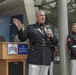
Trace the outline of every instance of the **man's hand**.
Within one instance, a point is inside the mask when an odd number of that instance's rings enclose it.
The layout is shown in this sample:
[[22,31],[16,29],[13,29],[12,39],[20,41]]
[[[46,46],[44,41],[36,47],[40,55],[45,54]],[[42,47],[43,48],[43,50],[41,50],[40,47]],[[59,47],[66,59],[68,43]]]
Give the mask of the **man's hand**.
[[47,36],[53,38],[53,33],[51,29],[45,29],[45,34],[46,32]]
[[14,25],[15,24],[19,31],[20,29],[21,31],[22,26],[20,21],[18,19],[14,18],[13,21]]

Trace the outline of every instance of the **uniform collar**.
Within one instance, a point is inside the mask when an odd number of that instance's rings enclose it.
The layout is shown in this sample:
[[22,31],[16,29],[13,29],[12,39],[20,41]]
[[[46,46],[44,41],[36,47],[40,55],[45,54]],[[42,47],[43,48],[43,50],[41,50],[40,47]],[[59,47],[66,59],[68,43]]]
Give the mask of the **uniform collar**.
[[44,26],[44,24],[37,22],[35,23],[40,26]]
[[74,32],[71,33],[76,35],[76,33]]

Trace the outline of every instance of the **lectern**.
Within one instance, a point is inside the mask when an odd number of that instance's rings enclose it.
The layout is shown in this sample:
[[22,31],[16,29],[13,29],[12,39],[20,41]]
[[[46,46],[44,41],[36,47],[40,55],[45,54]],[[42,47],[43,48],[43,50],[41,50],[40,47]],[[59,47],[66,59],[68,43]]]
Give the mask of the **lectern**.
[[1,42],[0,45],[0,75],[25,75],[25,61],[27,57],[27,49],[28,45],[23,43],[11,42]]

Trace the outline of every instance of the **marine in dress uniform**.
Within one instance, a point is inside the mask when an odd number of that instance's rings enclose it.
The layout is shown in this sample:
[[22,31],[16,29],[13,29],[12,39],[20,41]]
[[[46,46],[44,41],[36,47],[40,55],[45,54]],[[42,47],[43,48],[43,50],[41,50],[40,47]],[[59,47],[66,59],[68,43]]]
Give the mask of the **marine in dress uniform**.
[[70,55],[71,65],[70,64],[71,71],[71,75],[76,75],[76,23],[73,23],[72,26],[72,33],[68,35],[67,40],[67,44],[70,51]]
[[[29,66],[29,75],[47,75],[48,73],[48,69],[51,62],[51,55],[50,46],[49,46],[52,42],[53,46],[56,42],[56,38],[55,40],[54,35],[53,37],[49,37],[49,34],[48,36],[46,31],[48,30],[45,31],[44,29],[45,29],[44,21],[45,23],[45,15],[43,11],[41,9],[37,14],[37,20],[36,24],[28,25],[25,29],[25,31],[21,31],[23,30],[18,26],[20,25],[19,22],[21,22],[16,19],[14,19],[14,25],[15,23],[18,28],[18,37],[21,42],[26,41],[28,39],[29,39],[30,45],[30,47],[28,51],[28,55],[27,59]],[[51,30],[50,31],[51,33]]]

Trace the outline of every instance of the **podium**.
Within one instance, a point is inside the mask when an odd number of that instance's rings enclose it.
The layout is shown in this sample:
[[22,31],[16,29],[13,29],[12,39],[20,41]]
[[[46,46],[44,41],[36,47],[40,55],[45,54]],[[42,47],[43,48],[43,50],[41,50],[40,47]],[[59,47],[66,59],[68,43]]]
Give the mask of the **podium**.
[[[27,54],[24,54],[22,53],[22,54],[18,54],[16,53],[17,51],[16,50],[18,49],[16,47],[18,44],[21,44],[24,45],[24,43],[17,43],[17,42],[2,42],[0,43],[0,75],[25,75],[25,61],[27,57]],[[10,47],[11,45],[15,45],[15,50],[13,51],[13,48]],[[11,54],[10,51],[12,51]],[[16,51],[15,53],[14,51]]]

